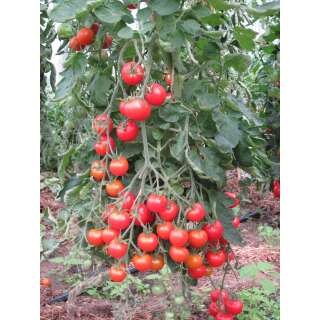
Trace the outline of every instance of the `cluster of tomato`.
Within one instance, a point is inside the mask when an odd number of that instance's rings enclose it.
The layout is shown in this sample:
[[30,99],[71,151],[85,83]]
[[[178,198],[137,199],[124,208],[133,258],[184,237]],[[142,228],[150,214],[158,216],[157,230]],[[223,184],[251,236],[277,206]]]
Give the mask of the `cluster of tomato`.
[[240,314],[243,310],[243,303],[239,300],[232,300],[229,296],[228,292],[225,290],[221,290],[217,289],[210,292],[211,301],[212,301],[208,309],[209,314],[217,320],[233,320],[236,315]]

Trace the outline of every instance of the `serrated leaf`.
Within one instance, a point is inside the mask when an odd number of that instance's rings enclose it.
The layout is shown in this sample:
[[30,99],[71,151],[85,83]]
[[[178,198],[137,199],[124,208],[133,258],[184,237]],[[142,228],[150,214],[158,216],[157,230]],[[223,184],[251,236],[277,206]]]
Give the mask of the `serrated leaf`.
[[76,13],[86,8],[87,0],[66,0],[64,1],[59,3],[55,6],[53,8],[49,13],[49,17],[55,21],[58,22],[65,22],[74,18],[75,18]]
[[113,1],[106,6],[105,6],[97,8],[94,12],[100,21],[105,23],[112,24],[119,23],[117,22],[121,21],[122,17],[127,14],[127,13],[123,5],[118,1]]
[[133,31],[132,29],[128,27],[123,27],[125,28],[120,29],[117,34],[120,38],[125,39],[131,39],[133,36]]
[[181,1],[175,0],[152,0],[148,2],[152,10],[156,11],[160,16],[165,16],[170,15],[178,11],[179,10],[180,2]]
[[255,46],[254,40],[257,34],[257,33],[250,29],[239,27],[235,27],[234,37],[239,43],[241,47],[242,48],[246,50],[253,50]]

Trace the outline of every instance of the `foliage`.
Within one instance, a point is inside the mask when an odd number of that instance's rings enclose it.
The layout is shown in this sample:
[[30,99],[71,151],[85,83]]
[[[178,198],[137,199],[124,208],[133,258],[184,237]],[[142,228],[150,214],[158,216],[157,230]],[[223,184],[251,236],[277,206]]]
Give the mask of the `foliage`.
[[280,233],[279,229],[274,228],[268,225],[260,225],[258,228],[259,235],[268,243],[271,245],[275,245],[279,244],[280,238]]

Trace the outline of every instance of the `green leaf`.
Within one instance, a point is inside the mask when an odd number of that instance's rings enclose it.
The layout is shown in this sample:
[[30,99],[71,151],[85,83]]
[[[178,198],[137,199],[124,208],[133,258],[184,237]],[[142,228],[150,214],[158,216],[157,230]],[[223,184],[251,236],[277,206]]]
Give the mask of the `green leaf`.
[[220,101],[219,97],[215,94],[211,93],[204,93],[198,96],[197,97],[197,98],[200,110],[209,111],[213,109],[219,105]]
[[255,279],[259,272],[259,270],[256,265],[257,264],[251,264],[243,267],[239,270],[240,278],[250,278]]
[[159,129],[155,128],[157,129],[153,129],[152,132],[152,136],[156,141],[157,139],[157,141],[162,139],[164,135],[164,132]]
[[266,271],[274,269],[274,265],[273,265],[270,263],[262,261],[263,262],[259,262],[257,265],[258,269],[261,271]]
[[105,6],[97,8],[94,12],[100,21],[106,23],[110,24],[114,24],[120,21],[121,21],[122,17],[126,15],[127,13],[125,7],[118,1],[112,1],[112,2]]
[[274,15],[275,13],[279,12],[280,8],[280,1],[272,1],[274,2],[269,2],[262,5],[251,8],[247,8],[248,13],[256,17],[262,17]]
[[76,13],[86,8],[87,0],[66,0],[62,2],[61,2],[54,6],[52,10],[49,13],[49,17],[55,21],[58,22],[65,22],[68,20],[74,19],[76,15]]
[[106,104],[108,93],[111,83],[112,83],[107,74],[99,73],[97,73],[94,77],[89,87],[90,92],[91,94],[91,98],[95,104],[100,106]]
[[174,123],[178,121],[180,117],[178,110],[174,108],[174,107],[170,105],[166,105],[166,106],[161,107],[159,111],[159,115],[164,121]]
[[200,24],[195,20],[191,19],[187,19],[189,20],[185,20],[182,24],[182,28],[188,33],[192,34],[196,34],[201,28]]
[[176,0],[152,0],[148,2],[152,10],[156,11],[160,16],[165,16],[170,15],[178,11],[179,9],[180,1]]
[[256,37],[257,33],[250,29],[248,29],[240,27],[235,27],[235,31],[234,34],[235,38],[239,43],[241,47],[242,48],[246,50],[253,50],[255,46],[254,39]]
[[63,264],[65,260],[65,257],[57,257],[53,258],[49,260],[51,263],[58,264]]
[[68,167],[71,162],[71,158],[74,154],[76,150],[77,149],[73,146],[71,146],[68,151],[64,154],[61,161],[59,165],[58,171],[58,175],[61,182],[63,182],[65,178],[65,171],[67,167]]
[[177,136],[176,139],[176,143],[171,145],[170,146],[170,153],[172,156],[174,158],[181,163],[184,158],[185,137],[184,131],[180,131]]
[[119,30],[117,34],[120,38],[125,39],[131,39],[133,36],[133,31],[132,29],[128,27],[125,27],[120,30]]
[[245,72],[248,68],[251,62],[251,60],[249,56],[248,55],[240,54],[228,54],[223,57],[225,66],[227,67],[231,67],[236,71],[240,73],[241,73]]
[[271,281],[267,279],[264,278],[260,280],[260,284],[264,290],[267,294],[271,294],[274,293],[277,289],[277,288],[272,281]]
[[142,153],[143,148],[141,143],[125,143],[121,151],[121,154],[127,158],[130,158],[134,156]]

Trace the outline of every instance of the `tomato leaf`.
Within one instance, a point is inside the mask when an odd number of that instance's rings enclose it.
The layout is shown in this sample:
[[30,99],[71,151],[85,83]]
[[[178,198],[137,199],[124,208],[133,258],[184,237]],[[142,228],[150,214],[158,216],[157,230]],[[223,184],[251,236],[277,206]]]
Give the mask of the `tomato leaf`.
[[52,10],[49,13],[49,17],[55,21],[58,22],[65,22],[74,18],[75,18],[76,13],[86,8],[87,0],[66,0],[61,2],[54,6]]
[[165,16],[170,15],[178,11],[179,9],[180,2],[177,0],[150,0],[149,3],[150,6],[152,10],[156,11],[160,16]]
[[251,60],[249,56],[244,54],[240,54],[234,53],[236,54],[228,54],[224,56],[223,60],[226,67],[231,67],[236,71],[240,73],[241,73],[245,72],[248,68],[250,64]]
[[131,39],[133,36],[133,31],[132,29],[128,27],[126,27],[122,28],[122,29],[118,31],[117,36],[118,34],[119,38],[126,39]]

